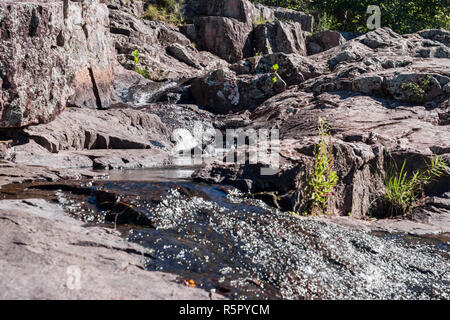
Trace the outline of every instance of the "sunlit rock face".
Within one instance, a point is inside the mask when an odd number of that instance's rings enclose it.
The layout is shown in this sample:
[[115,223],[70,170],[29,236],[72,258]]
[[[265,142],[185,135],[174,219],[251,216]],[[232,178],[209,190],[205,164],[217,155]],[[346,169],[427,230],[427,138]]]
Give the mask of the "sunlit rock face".
[[219,1],[215,0],[186,1],[184,13],[195,22],[188,28],[184,28],[184,32],[203,49],[211,52],[231,63],[237,62],[241,59],[255,55],[256,53],[263,54],[275,52],[292,53],[306,55],[306,44],[304,32],[312,32],[313,17],[302,12],[278,8],[271,8],[244,0]]
[[79,107],[104,108],[109,107],[116,57],[115,50],[110,39],[108,29],[109,23],[107,6],[96,0],[90,0],[81,2],[48,0],[46,1],[4,1],[0,3],[0,82],[2,90],[0,92],[0,127],[15,127],[47,122],[53,119],[68,103]]

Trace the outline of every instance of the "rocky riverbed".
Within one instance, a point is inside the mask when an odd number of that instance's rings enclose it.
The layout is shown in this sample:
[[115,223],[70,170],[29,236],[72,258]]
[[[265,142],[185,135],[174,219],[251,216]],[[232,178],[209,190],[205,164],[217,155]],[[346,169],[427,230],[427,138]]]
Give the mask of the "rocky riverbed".
[[[45,214],[47,218],[79,225],[66,215],[83,222],[89,231],[113,233],[118,231],[127,242],[118,241],[105,244],[95,237],[82,239],[67,235],[61,241],[70,241],[70,246],[90,247],[94,256],[104,247],[113,252],[127,252],[142,259],[141,266],[150,271],[167,272],[177,276],[178,282],[193,280],[196,287],[234,299],[449,299],[449,232],[424,235],[401,232],[385,232],[381,226],[363,225],[344,226],[329,219],[297,217],[267,206],[264,202],[246,197],[235,188],[194,183],[178,176],[162,182],[159,170],[140,171],[141,180],[112,180],[54,183],[46,182],[4,186],[0,191],[5,199],[25,198],[22,202],[15,200],[0,200],[0,210],[10,207],[20,211]],[[162,298],[168,290],[177,290],[175,298],[183,297],[184,291],[171,284],[157,296]],[[27,241],[13,242],[27,250],[39,246],[27,236]],[[18,217],[7,214],[3,217],[6,223],[17,221]],[[104,263],[100,259],[95,266],[83,267],[83,273]],[[99,276],[95,283],[111,281],[107,276]],[[125,276],[119,283],[132,276],[125,270]],[[59,205],[40,200],[33,200],[36,196]],[[411,221],[409,229],[413,230],[415,225]],[[121,177],[132,177],[132,172]],[[391,222],[391,228],[395,227],[395,222]]]
[[[384,177],[388,163],[404,163],[408,173],[425,168],[433,155],[450,165],[450,31],[446,30],[425,30],[402,36],[385,27],[353,37],[333,31],[314,32],[314,18],[302,12],[253,4],[246,0],[220,1],[186,0],[182,11],[186,18],[182,27],[142,18],[149,1],[106,0],[64,1],[5,0],[0,2],[0,213],[2,249],[0,295],[7,298],[179,298],[300,299],[336,298],[413,299],[449,299],[450,171],[425,186],[419,206],[407,216],[384,218],[386,209],[378,201],[385,193]],[[327,215],[299,216],[308,211],[310,200],[306,192],[314,164],[314,150],[320,140],[317,124],[324,118],[331,129],[328,143],[333,146],[333,166],[339,182],[327,196]],[[253,161],[234,161],[241,154],[266,151],[266,145],[251,145],[248,135],[240,146],[217,138],[232,129],[237,133],[277,130],[278,170],[266,176],[260,173],[273,163],[265,156]],[[68,290],[66,268],[79,263],[87,276],[85,291]],[[198,161],[189,155],[205,155]]]

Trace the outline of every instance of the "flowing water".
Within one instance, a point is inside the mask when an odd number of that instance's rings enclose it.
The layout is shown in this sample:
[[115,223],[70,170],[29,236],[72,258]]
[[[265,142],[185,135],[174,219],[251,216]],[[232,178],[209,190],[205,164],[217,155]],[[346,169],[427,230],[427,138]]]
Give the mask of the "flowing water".
[[168,82],[153,82],[147,83],[143,85],[137,85],[130,88],[124,89],[120,92],[120,96],[123,102],[133,102],[137,107],[145,105],[149,103],[156,102],[159,98],[172,89],[176,89],[180,84],[176,82],[166,81]]
[[[119,228],[128,240],[139,243],[150,249],[152,258],[148,258],[147,269],[176,273],[180,280],[193,280],[197,287],[215,291],[234,299],[450,299],[449,235],[422,237],[399,234],[376,233],[352,229],[313,218],[300,218],[269,207],[258,200],[247,198],[232,187],[197,184],[189,180],[191,168],[173,170],[137,170],[112,173],[108,181],[84,182],[73,182],[70,187],[48,183],[23,186],[9,186],[2,190],[19,197],[44,196],[59,201],[74,216],[88,223],[105,224],[111,226],[117,223],[111,217],[129,209],[135,214],[142,214],[151,221],[152,227],[126,225]],[[105,206],[105,199],[99,199],[99,190],[116,196],[110,202],[126,204],[126,207]]]

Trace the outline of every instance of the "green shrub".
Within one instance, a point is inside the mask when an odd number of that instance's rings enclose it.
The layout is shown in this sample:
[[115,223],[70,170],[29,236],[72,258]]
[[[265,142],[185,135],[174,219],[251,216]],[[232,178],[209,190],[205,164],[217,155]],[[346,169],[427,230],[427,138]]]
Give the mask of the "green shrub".
[[325,12],[319,18],[317,24],[313,30],[317,32],[331,30],[336,30],[339,28],[339,24],[336,18],[331,15],[330,15]]
[[146,9],[144,14],[143,17],[145,19],[155,21],[159,21],[161,14],[161,9],[154,5],[149,5]]
[[135,71],[136,72],[140,74],[142,76],[148,79],[151,79],[150,73],[146,69],[140,68],[136,68]]
[[169,12],[173,12],[177,11],[182,3],[182,1],[172,0],[156,0],[156,4],[160,7],[161,7],[169,11]]
[[422,102],[426,100],[426,95],[430,88],[431,80],[431,78],[428,74],[425,79],[419,80],[417,83],[413,82],[403,83],[401,86],[402,90],[404,90],[406,94],[410,97],[415,101],[417,101]]
[[333,155],[333,148],[331,142],[331,137],[329,131],[330,128],[324,119],[319,118],[318,128],[320,139],[320,143],[314,147],[314,163],[313,172],[309,182],[309,192],[310,208],[312,212],[316,211],[318,209],[323,212],[326,212],[328,207],[328,200],[334,188],[337,184],[338,180],[337,172],[333,170],[333,164],[334,160]]
[[155,4],[150,4],[148,5],[144,14],[142,18],[149,20],[156,21],[161,21],[166,22],[177,25],[182,24],[183,20],[181,16],[180,8],[183,2],[182,0],[178,1],[176,0],[157,0]]
[[150,73],[145,69],[139,67],[140,60],[140,56],[139,49],[138,51],[137,49],[132,52],[132,55],[134,59],[134,71],[138,73],[144,77],[148,79],[150,79]]
[[392,216],[405,215],[412,212],[418,205],[419,197],[423,197],[424,186],[444,174],[449,168],[446,163],[437,156],[433,156],[427,168],[423,170],[416,170],[410,176],[406,170],[405,171],[406,160],[404,160],[399,171],[394,162],[387,169],[384,183],[386,190],[384,197],[383,196],[384,207],[387,211],[387,216]]

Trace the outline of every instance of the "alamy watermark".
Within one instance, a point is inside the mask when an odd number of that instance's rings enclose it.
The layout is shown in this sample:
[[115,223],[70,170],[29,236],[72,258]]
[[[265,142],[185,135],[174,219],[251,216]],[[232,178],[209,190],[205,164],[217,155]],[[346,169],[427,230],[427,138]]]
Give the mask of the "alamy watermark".
[[80,290],[81,288],[81,269],[79,266],[75,265],[70,265],[72,266],[67,267],[66,272],[67,278],[66,285],[68,289],[73,290]]
[[[181,128],[174,130],[172,138],[175,143],[174,152],[174,156],[182,158],[189,158],[193,164],[201,164],[205,161],[219,160],[227,163],[244,164],[261,164],[261,175],[274,175],[279,171],[280,159],[280,149],[279,130],[275,129],[249,129],[245,130],[239,129],[227,129],[223,131],[213,129],[213,125],[198,121],[196,121],[192,130]],[[379,6],[371,5],[367,8],[367,12],[370,16],[367,21],[367,29],[373,30],[381,27],[381,10]]]
[[280,147],[279,130],[275,129],[250,129],[246,130],[238,129],[227,129],[223,132],[219,130],[213,129],[209,125],[207,130],[202,122],[196,122],[192,131],[185,129],[176,129],[173,134],[175,156],[183,158],[190,158],[194,164],[200,164],[204,161],[220,160],[227,163],[244,164],[261,164],[261,175],[273,175],[277,173],[279,168]]
[[367,21],[367,27],[369,30],[373,30],[379,28],[381,28],[381,10],[379,6],[374,5],[370,5],[367,10],[367,14],[371,14]]

